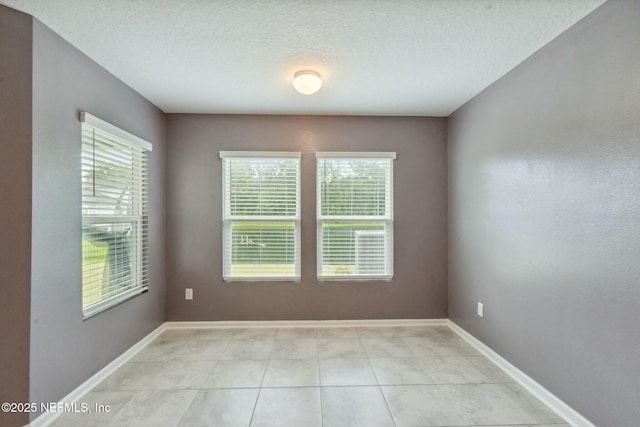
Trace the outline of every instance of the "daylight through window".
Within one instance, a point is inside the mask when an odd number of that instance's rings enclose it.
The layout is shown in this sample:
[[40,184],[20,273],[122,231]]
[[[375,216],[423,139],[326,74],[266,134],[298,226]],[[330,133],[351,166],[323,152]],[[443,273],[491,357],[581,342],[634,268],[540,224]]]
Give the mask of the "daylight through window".
[[152,145],[87,113],[81,113],[82,141],[81,164],[82,200],[82,302],[84,316],[88,317],[148,289],[147,260],[148,215],[147,208],[147,157]]
[[299,205],[300,193],[300,153],[286,152],[220,152],[223,164],[223,279],[228,280],[300,280],[300,209]]
[[327,280],[372,279],[390,280],[393,275],[393,226],[392,163],[396,153],[317,153],[317,212],[318,278]]

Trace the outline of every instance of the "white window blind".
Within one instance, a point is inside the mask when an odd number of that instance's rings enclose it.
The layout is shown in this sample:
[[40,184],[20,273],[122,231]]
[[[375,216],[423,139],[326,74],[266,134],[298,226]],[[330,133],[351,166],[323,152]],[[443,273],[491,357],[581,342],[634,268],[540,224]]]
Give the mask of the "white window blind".
[[394,153],[317,153],[317,210],[318,278],[326,280],[369,280],[373,279],[390,280],[393,275],[393,186],[392,182]]
[[147,162],[151,144],[87,113],[81,113],[82,139],[81,166],[82,196],[82,304],[84,317],[93,315],[144,291],[148,288],[148,195]]
[[223,166],[223,280],[300,280],[300,153],[278,152],[232,152],[222,151],[220,155]]

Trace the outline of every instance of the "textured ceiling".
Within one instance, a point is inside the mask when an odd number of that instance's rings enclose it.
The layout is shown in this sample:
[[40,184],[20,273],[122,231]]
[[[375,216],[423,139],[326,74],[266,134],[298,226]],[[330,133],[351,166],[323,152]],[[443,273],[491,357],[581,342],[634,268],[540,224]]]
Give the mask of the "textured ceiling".
[[[446,116],[605,1],[602,0],[208,0],[0,0],[3,4],[32,14],[100,64],[166,112],[304,114],[423,115]],[[299,95],[291,87],[294,71],[310,67],[322,73],[324,83],[320,92],[311,96]]]

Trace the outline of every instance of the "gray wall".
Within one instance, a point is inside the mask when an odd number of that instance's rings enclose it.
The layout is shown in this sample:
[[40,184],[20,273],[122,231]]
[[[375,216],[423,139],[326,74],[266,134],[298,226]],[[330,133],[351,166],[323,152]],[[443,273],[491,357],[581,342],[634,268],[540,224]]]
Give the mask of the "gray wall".
[[[167,251],[167,320],[241,320],[402,318],[442,318],[447,316],[446,285],[446,173],[445,119],[429,118],[194,115],[170,115],[167,124]],[[302,151],[301,204],[302,274],[301,283],[226,283],[222,282],[221,171],[220,150]],[[315,151],[373,151],[397,151],[398,157],[394,164],[395,232],[395,276],[392,282],[347,283],[341,282],[318,283],[316,279],[315,176]],[[184,301],[185,287],[194,288],[194,301]]]
[[[545,47],[455,113],[449,123],[449,316],[456,322],[601,427],[636,427],[640,418],[640,281],[640,2],[611,0]],[[485,318],[475,316],[477,300],[485,303]]]
[[[31,121],[32,101],[31,97],[32,45],[32,17],[0,5],[0,222],[2,226],[0,234],[0,288],[2,292],[0,299],[0,402],[28,402],[30,288],[31,264],[30,244],[31,228]],[[26,414],[7,414],[0,411],[0,426],[23,425],[29,420]]]
[[[33,180],[31,356],[30,400],[48,402],[60,399],[163,322],[164,318],[164,164],[164,114],[158,109],[35,19],[34,22],[33,89]],[[86,111],[154,143],[150,161],[150,242],[151,254],[150,291],[85,321],[81,317],[81,197],[80,164],[81,138],[79,111]]]

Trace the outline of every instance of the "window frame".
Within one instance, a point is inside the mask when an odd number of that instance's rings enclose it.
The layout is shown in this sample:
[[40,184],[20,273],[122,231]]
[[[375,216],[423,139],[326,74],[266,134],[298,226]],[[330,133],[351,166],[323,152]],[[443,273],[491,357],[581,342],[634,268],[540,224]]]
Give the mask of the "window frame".
[[[222,226],[223,230],[222,245],[222,277],[224,282],[301,282],[301,259],[302,255],[301,240],[301,153],[284,151],[220,151],[219,156],[222,162]],[[227,195],[230,191],[229,187],[231,182],[227,180],[225,163],[226,159],[267,160],[289,160],[293,159],[297,160],[296,177],[296,215],[273,215],[269,216],[253,215],[227,215]],[[226,251],[233,250],[231,241],[232,235],[231,229],[234,223],[243,222],[294,222],[294,275],[288,275],[240,276],[231,274],[231,263],[227,261],[232,258]]]
[[[397,157],[396,152],[316,152],[316,224],[317,254],[316,258],[317,266],[317,279],[322,282],[329,281],[389,281],[393,280],[394,254],[394,207],[393,162]],[[386,186],[389,190],[387,215],[351,215],[347,216],[341,215],[322,215],[322,202],[323,194],[320,161],[325,159],[336,160],[366,160],[389,159],[389,180]],[[324,237],[323,230],[323,224],[332,223],[384,223],[385,253],[385,274],[323,274],[323,265],[324,261],[323,250]],[[357,250],[354,244],[354,257],[356,257]]]
[[[114,224],[129,222],[135,224],[134,238],[135,242],[131,245],[133,254],[128,254],[131,259],[131,278],[132,284],[122,290],[104,298],[95,303],[85,305],[85,285],[83,276],[81,290],[82,296],[81,300],[83,319],[87,319],[147,291],[149,287],[149,270],[148,266],[149,212],[148,206],[149,190],[148,184],[149,168],[149,154],[153,148],[152,144],[145,140],[86,112],[80,112],[81,130],[81,164],[86,155],[85,148],[86,143],[84,134],[87,129],[93,131],[94,137],[96,131],[107,137],[117,140],[121,146],[131,150],[132,154],[139,163],[139,170],[131,180],[132,192],[136,197],[131,201],[133,212],[127,215],[111,214],[85,214],[84,209],[89,209],[93,202],[85,200],[84,189],[84,184],[80,185],[83,189],[81,198],[82,220],[82,242],[84,246],[85,234],[84,230],[87,225],[103,224],[108,223]],[[84,270],[84,254],[80,264]],[[111,280],[109,286],[113,286]],[[95,158],[95,147],[93,157]]]

